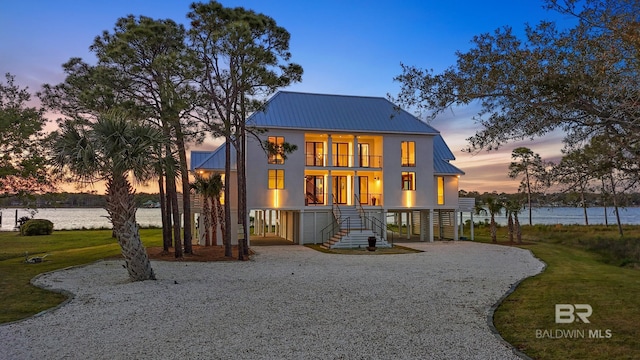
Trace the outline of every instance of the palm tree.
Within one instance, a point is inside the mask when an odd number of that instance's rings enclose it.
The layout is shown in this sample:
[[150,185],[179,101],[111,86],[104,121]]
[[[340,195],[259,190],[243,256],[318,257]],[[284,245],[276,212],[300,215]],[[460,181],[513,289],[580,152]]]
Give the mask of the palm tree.
[[136,217],[135,192],[129,180],[129,175],[140,181],[150,180],[153,173],[153,164],[149,159],[149,154],[153,153],[153,147],[163,141],[162,134],[154,128],[142,126],[128,118],[125,113],[112,111],[99,116],[96,122],[82,125],[78,122],[68,121],[61,124],[60,129],[54,136],[52,144],[53,162],[60,173],[68,170],[74,180],[85,183],[106,182],[106,208],[125,261],[125,266],[132,281],[154,280],[155,276],[145,249],[141,241]]
[[502,202],[496,198],[490,197],[486,199],[486,204],[487,210],[490,215],[490,228],[491,238],[493,243],[497,243],[497,225],[495,221],[495,216],[500,215],[502,210],[504,206]]
[[519,221],[518,215],[522,208],[522,202],[518,199],[509,199],[504,205],[508,219],[509,240],[513,243],[514,233],[517,239],[518,243],[522,243],[521,228]]
[[203,208],[203,225],[205,229],[205,246],[217,245],[217,228],[219,220],[218,211],[219,195],[222,190],[222,183],[220,174],[217,174],[206,178],[200,175],[196,175],[195,180],[191,185],[191,188],[195,190],[198,194],[202,195],[204,201]]

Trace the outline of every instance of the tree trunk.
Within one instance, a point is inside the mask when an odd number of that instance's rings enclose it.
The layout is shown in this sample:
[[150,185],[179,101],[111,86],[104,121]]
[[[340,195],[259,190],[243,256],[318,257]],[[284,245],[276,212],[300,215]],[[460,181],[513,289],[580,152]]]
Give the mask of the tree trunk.
[[492,213],[490,223],[490,228],[491,238],[493,243],[497,243],[497,227],[494,216]]
[[188,167],[186,156],[186,150],[184,140],[184,136],[179,121],[174,126],[176,137],[176,143],[178,150],[180,164],[183,198],[182,196],[183,208],[183,218],[184,252],[186,253],[192,253],[192,227],[190,193],[191,191],[190,185]]
[[516,233],[516,237],[518,244],[522,244],[522,232],[521,227],[518,216],[517,212],[515,213],[514,214],[514,224]]
[[174,252],[177,259],[183,256],[181,237],[180,230],[181,224],[179,211],[178,204],[177,193],[175,179],[171,176],[167,176],[167,189],[171,196],[171,211],[173,219]]
[[164,252],[168,252],[172,242],[170,228],[169,209],[166,196],[164,185],[164,176],[160,175],[158,181],[160,201],[161,219],[162,225],[163,247]]
[[614,208],[616,217],[619,234],[621,236],[623,236],[623,230],[619,214],[619,210],[617,202],[617,195],[615,189],[615,184],[613,178],[613,174],[612,176],[611,174],[610,179],[612,190],[612,195]]
[[581,198],[583,210],[583,212],[585,220],[585,225],[589,225],[587,209],[587,206],[585,198],[585,193],[584,188],[581,188]]
[[514,230],[513,217],[512,213],[509,213],[508,218],[508,235],[510,243],[513,243],[514,237]]
[[[230,169],[231,165],[231,141],[230,136],[226,136],[225,155],[225,174],[224,187],[225,201],[224,208],[225,224],[231,224],[230,192],[230,177],[231,173]],[[231,234],[225,226],[224,238],[225,254],[226,257],[232,257],[231,238]]]
[[213,247],[218,245],[217,233],[219,214],[218,208],[218,204],[216,198],[216,196],[212,196],[211,199],[211,221],[210,219],[211,227],[212,243]]
[[244,235],[246,206],[244,194],[246,194],[246,182],[244,176],[244,155],[242,151],[243,135],[242,133],[236,135],[237,142],[236,146],[237,170],[236,168],[238,193],[237,192],[238,208],[237,212],[239,229],[238,240],[238,260],[244,260],[244,248],[245,242]]
[[211,246],[211,236],[210,238],[211,230],[211,212],[209,204],[209,197],[204,195],[203,212],[202,216],[203,220],[202,224],[204,228],[205,238],[205,246]]
[[152,268],[146,251],[140,239],[139,228],[135,217],[137,208],[134,199],[134,193],[131,185],[124,175],[116,175],[114,178],[109,180],[107,184],[106,201],[106,208],[118,240],[130,279],[134,281],[155,280],[155,275]]

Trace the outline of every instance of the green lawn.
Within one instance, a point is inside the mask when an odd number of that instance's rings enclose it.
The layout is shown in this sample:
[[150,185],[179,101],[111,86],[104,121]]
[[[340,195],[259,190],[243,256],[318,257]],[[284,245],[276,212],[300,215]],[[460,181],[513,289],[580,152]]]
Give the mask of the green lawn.
[[[519,246],[530,250],[548,265],[543,273],[522,282],[514,292],[499,306],[494,315],[494,324],[504,339],[529,356],[535,359],[636,359],[640,357],[640,329],[637,324],[640,317],[640,274],[637,247],[640,242],[639,233],[640,227],[626,227],[626,238],[620,239],[614,227],[554,226],[524,227],[524,235],[529,245]],[[589,304],[594,312],[588,319],[591,323],[555,323],[555,304]],[[481,241],[488,241],[488,237],[481,229],[478,234]],[[505,240],[505,229],[501,228],[499,234],[500,242]],[[607,248],[603,248],[602,244],[608,244]]]
[[[530,250],[547,264],[545,272],[522,282],[514,292],[499,306],[494,315],[494,323],[503,337],[523,352],[536,359],[629,359],[638,358],[640,353],[640,328],[636,325],[640,317],[640,256],[637,251],[640,244],[640,227],[625,227],[625,238],[619,239],[615,227],[581,226],[535,226],[524,228],[525,245],[520,246]],[[74,231],[56,231],[52,236],[22,237],[14,233],[0,233],[0,323],[21,319],[57,305],[66,300],[64,296],[30,286],[30,279],[41,273],[92,262],[96,260],[119,255],[120,249],[108,230],[78,230]],[[594,309],[588,323],[555,324],[555,304],[589,304]],[[162,246],[161,229],[142,229],[141,233],[145,246]],[[34,255],[49,254],[45,262],[37,264],[25,264],[24,252]],[[543,331],[556,335],[558,330],[570,331],[579,338],[566,337],[551,339],[547,336],[538,336]],[[476,241],[489,242],[487,228],[476,228]],[[502,227],[498,232],[501,246],[506,245],[506,230]],[[605,338],[593,338],[596,333]]]
[[[40,289],[31,285],[30,280],[39,274],[68,267],[90,263],[97,260],[120,255],[120,248],[116,240],[112,238],[110,230],[78,230],[74,231],[56,231],[50,236],[21,236],[16,232],[0,232],[0,304],[0,324],[21,319],[58,305],[67,298],[63,295]],[[162,241],[161,229],[141,229],[141,236],[145,246],[162,246]],[[49,254],[42,263],[32,264],[25,263],[25,252],[31,256]]]

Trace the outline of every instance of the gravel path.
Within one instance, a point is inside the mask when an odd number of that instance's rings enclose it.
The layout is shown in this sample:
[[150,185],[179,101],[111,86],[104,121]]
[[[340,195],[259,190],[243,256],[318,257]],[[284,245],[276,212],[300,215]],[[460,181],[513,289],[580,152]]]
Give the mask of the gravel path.
[[47,289],[62,289],[76,295],[72,300],[59,308],[19,322],[0,326],[0,359],[9,359],[386,359],[518,359],[511,349],[491,332],[486,320],[491,308],[517,281],[542,271],[544,265],[525,250],[468,242],[408,243],[426,252],[416,254],[365,256],[324,254],[301,246],[253,247],[257,254],[252,262],[231,262],[199,263],[153,262],[154,270],[160,280],[130,283],[120,261],[105,261],[42,275],[33,282]]

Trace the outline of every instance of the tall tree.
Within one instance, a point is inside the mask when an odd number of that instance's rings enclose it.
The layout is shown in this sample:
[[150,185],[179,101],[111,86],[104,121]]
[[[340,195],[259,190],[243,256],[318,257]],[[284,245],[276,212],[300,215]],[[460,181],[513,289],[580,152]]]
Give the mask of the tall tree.
[[[184,220],[184,251],[191,254],[191,222],[190,185],[186,149],[186,144],[190,136],[198,133],[192,123],[188,123],[190,111],[195,107],[194,93],[189,85],[193,69],[193,61],[186,43],[186,32],[183,26],[176,23],[172,20],[157,20],[143,16],[136,17],[130,16],[118,19],[112,33],[104,31],[102,35],[96,38],[90,49],[97,54],[99,64],[118,72],[119,77],[126,86],[122,88],[123,93],[138,104],[147,112],[148,118],[165,131],[165,136],[170,136],[174,141],[179,160],[179,174],[182,185],[182,196]],[[180,219],[174,219],[174,223],[180,225]]]
[[588,212],[587,214],[588,203],[585,196],[590,187],[591,181],[598,178],[597,171],[594,167],[594,163],[589,158],[583,148],[563,149],[564,155],[559,163],[554,169],[554,177],[559,183],[564,185],[569,190],[575,191],[579,192],[581,200],[581,205],[585,222],[585,225],[589,225]]
[[42,148],[42,142],[44,138],[43,128],[47,122],[43,115],[44,109],[27,106],[31,96],[27,88],[21,88],[14,83],[15,77],[8,73],[5,75],[6,83],[0,82],[0,140],[0,191],[0,197],[11,195],[20,195],[41,192],[52,189],[46,169]]
[[514,242],[513,241],[514,234],[519,244],[523,243],[522,242],[522,234],[521,227],[518,215],[522,208],[522,203],[518,197],[513,197],[515,198],[511,198],[504,203],[504,208],[507,214],[508,219],[509,231],[509,238],[510,242]]
[[[626,140],[616,143],[618,150],[632,157],[639,163],[640,154],[637,150],[640,142],[640,109],[637,105],[640,100],[639,84],[640,74],[640,27],[636,16],[640,11],[640,2],[625,0],[546,0],[547,8],[573,17],[576,26],[560,30],[552,22],[544,21],[534,27],[527,26],[525,39],[520,39],[507,27],[473,37],[470,51],[457,53],[457,63],[439,75],[413,66],[403,66],[403,73],[396,78],[402,85],[397,102],[428,111],[431,118],[450,107],[479,103],[481,108],[475,119],[483,127],[469,139],[469,151],[496,148],[509,141],[542,136],[556,129],[565,130],[565,141],[571,145],[586,141],[592,136],[607,133]],[[634,175],[638,176],[638,169],[629,169]]]
[[[250,112],[258,110],[262,105],[261,98],[265,98],[280,88],[301,80],[302,69],[299,65],[288,62],[291,56],[289,49],[290,34],[270,17],[241,7],[227,8],[214,1],[207,3],[193,3],[187,17],[191,20],[190,36],[191,44],[202,66],[203,70],[198,79],[202,97],[208,101],[203,120],[214,135],[225,136],[226,146],[225,183],[230,179],[230,153],[232,144],[237,154],[238,224],[243,230],[242,239],[239,243],[239,259],[248,255],[248,243],[249,229],[247,221],[245,157],[246,135],[254,131],[246,124],[246,118]],[[230,233],[225,233],[226,255],[231,257],[229,245]],[[225,200],[225,217],[230,221],[230,202]],[[225,199],[229,199],[229,185],[225,184]]]
[[161,133],[155,129],[137,124],[124,113],[115,111],[100,115],[96,122],[85,125],[72,121],[62,123],[59,131],[53,135],[52,149],[53,153],[53,162],[61,175],[65,175],[67,170],[71,173],[73,180],[88,182],[105,181],[107,202],[106,208],[125,261],[125,266],[131,280],[136,281],[156,279],[147,254],[141,241],[136,216],[137,207],[134,200],[134,191],[128,177],[130,173],[139,181],[147,181],[153,174],[153,164],[147,157],[152,148],[164,140]]
[[524,190],[527,195],[527,201],[529,217],[529,225],[532,225],[532,189],[537,188],[538,180],[543,180],[542,178],[545,172],[544,166],[541,157],[530,149],[525,147],[518,147],[512,151],[511,157],[513,161],[509,164],[509,177],[516,178],[521,175],[522,176],[520,188]]

